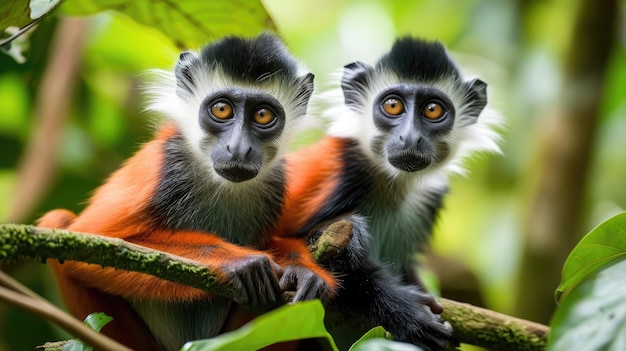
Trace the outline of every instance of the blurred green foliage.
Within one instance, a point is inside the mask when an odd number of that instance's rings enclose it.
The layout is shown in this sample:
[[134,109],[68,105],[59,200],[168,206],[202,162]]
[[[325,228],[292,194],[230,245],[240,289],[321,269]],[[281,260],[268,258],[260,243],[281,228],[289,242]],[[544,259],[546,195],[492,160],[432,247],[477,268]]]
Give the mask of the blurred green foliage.
[[[538,130],[544,129],[545,118],[558,104],[568,86],[563,86],[563,63],[567,45],[577,40],[571,34],[578,1],[556,0],[547,2],[482,0],[455,1],[309,0],[294,2],[283,0],[264,0],[263,4],[272,20],[244,28],[248,32],[275,27],[290,48],[316,75],[317,87],[323,87],[344,64],[357,60],[373,62],[388,49],[396,36],[409,34],[443,41],[448,46],[464,71],[489,83],[490,103],[505,117],[501,145],[504,155],[479,157],[468,162],[469,176],[454,178],[436,229],[434,250],[467,266],[476,276],[488,306],[503,312],[511,311],[515,300],[515,280],[522,244],[521,233],[530,199],[528,193],[535,175]],[[62,140],[54,172],[43,176],[52,180],[52,186],[33,209],[18,220],[28,224],[46,211],[60,206],[79,212],[92,190],[97,186],[147,139],[158,116],[142,111],[146,101],[140,91],[146,80],[145,70],[171,67],[183,42],[193,47],[227,33],[247,32],[223,23],[202,22],[206,37],[192,37],[180,23],[156,23],[163,31],[133,21],[127,15],[109,11],[88,18],[89,24],[82,52],[77,90],[71,100],[69,119],[63,127]],[[61,19],[51,15],[32,33],[26,63],[18,64],[8,56],[0,55],[0,195],[0,220],[7,221],[14,200],[19,162],[39,123],[34,110],[41,78],[48,64],[50,44]],[[615,44],[602,96],[601,121],[597,134],[585,204],[584,233],[605,219],[626,207],[626,141],[626,48],[623,36]],[[0,304],[0,350],[27,350],[46,341],[65,337],[44,322]],[[28,263],[9,268],[11,273],[45,296],[57,301],[54,285],[45,265]],[[62,12],[100,11],[91,1],[73,1],[65,2]],[[221,10],[225,14],[244,18],[252,1],[241,1]],[[152,9],[134,9],[149,19]],[[109,1],[105,5],[121,6],[122,2]],[[318,136],[319,132],[307,137],[307,141]],[[626,11],[626,4],[621,1],[622,12]]]

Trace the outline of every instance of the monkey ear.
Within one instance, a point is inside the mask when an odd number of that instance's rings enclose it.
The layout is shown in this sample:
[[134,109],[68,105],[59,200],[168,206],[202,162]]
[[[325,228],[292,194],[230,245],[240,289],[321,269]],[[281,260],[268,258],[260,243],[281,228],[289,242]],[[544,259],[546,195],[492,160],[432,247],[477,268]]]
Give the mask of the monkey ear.
[[192,93],[195,84],[193,77],[191,73],[191,67],[194,63],[198,57],[198,55],[191,51],[185,51],[180,53],[178,62],[176,63],[174,71],[175,73],[177,88],[177,94],[186,93]]
[[474,122],[478,119],[478,117],[487,104],[487,84],[483,81],[477,78],[474,79],[463,84],[467,85],[467,92],[465,96],[464,103],[466,110],[465,114]]
[[306,106],[313,93],[314,89],[314,73],[309,73],[304,76],[299,78],[297,83],[298,89],[296,99],[301,102],[304,106]]
[[369,86],[368,75],[373,69],[372,67],[367,64],[360,61],[357,61],[344,66],[343,75],[341,81],[341,88],[342,88],[346,105],[354,109],[358,110],[361,104],[359,98],[365,95],[367,87]]

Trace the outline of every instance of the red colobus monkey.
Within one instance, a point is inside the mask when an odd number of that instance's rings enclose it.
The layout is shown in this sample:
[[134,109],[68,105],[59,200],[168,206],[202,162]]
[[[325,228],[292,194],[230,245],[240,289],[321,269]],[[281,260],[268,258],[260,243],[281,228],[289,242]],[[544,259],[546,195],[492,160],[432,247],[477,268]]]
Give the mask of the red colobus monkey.
[[[442,309],[423,289],[415,272],[415,257],[420,248],[430,240],[433,224],[448,188],[448,174],[462,172],[461,161],[471,153],[478,151],[498,152],[496,127],[498,119],[483,112],[487,102],[487,84],[479,79],[465,80],[454,62],[440,43],[405,37],[397,40],[390,51],[373,66],[358,61],[345,66],[339,88],[327,95],[328,115],[331,121],[326,137],[312,146],[288,156],[288,164],[306,175],[305,168],[315,177],[322,173],[325,180],[323,195],[327,204],[334,204],[310,215],[321,219],[347,204],[367,219],[372,237],[367,261],[379,267],[382,275],[387,269],[399,276],[422,304],[430,306],[437,313]],[[411,341],[427,349],[438,349],[447,336],[431,314],[425,312],[422,328],[422,337]],[[334,309],[348,313],[371,303],[374,297],[365,289],[354,289],[348,293],[341,291],[333,302]],[[292,187],[307,188],[318,182],[304,177],[293,178],[289,180]],[[344,276],[344,290],[363,284],[357,273]],[[391,334],[408,330],[404,325],[393,325],[393,321],[384,321]],[[332,270],[338,270],[333,261],[326,264]],[[327,166],[334,163],[341,164],[341,168]],[[371,280],[374,285],[381,280]],[[309,217],[311,223],[318,221]]]
[[[267,33],[252,39],[226,38],[204,47],[199,53],[189,51],[181,54],[173,74],[162,71],[162,79],[155,88],[151,108],[167,117],[153,140],[149,141],[97,190],[84,210],[77,216],[65,209],[48,212],[39,222],[39,226],[60,228],[121,238],[130,242],[196,260],[213,269],[221,284],[232,287],[235,303],[255,305],[271,305],[282,299],[282,290],[296,289],[295,301],[315,298],[328,299],[335,293],[337,282],[333,275],[314,262],[303,239],[279,230],[281,220],[298,222],[297,218],[282,215],[286,192],[284,159],[286,142],[306,112],[308,101],[313,91],[313,75],[304,71],[278,39]],[[146,275],[76,262],[51,262],[63,298],[72,314],[81,319],[93,311],[104,311],[116,319],[102,331],[137,350],[178,350],[186,341],[213,336],[221,331],[232,304],[230,300],[195,289]]]

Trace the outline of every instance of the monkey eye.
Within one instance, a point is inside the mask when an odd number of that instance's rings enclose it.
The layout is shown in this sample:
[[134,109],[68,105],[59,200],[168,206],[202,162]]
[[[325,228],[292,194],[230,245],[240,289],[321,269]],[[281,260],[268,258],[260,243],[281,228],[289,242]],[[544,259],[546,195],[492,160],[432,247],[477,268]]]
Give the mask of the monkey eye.
[[253,117],[253,121],[258,125],[267,127],[271,126],[271,123],[275,121],[276,117],[273,111],[268,108],[260,108],[254,113]]
[[422,115],[428,119],[433,120],[439,119],[440,118],[444,116],[446,112],[445,108],[438,102],[434,101],[430,101],[425,104],[422,110]]
[[219,101],[212,105],[210,109],[211,115],[220,120],[230,119],[233,115],[233,110],[232,105],[227,102],[223,101]]
[[399,98],[393,97],[389,97],[383,102],[382,107],[383,111],[389,116],[398,116],[405,112],[404,104]]

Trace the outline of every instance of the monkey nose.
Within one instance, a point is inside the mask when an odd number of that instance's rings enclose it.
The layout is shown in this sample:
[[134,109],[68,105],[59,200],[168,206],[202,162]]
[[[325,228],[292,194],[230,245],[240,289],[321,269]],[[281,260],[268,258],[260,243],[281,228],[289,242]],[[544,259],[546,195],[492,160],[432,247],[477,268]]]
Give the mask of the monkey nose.
[[226,150],[228,151],[231,156],[232,160],[245,160],[252,150],[252,147],[248,145],[248,147],[237,144],[233,144],[233,146],[230,144],[226,146]]

